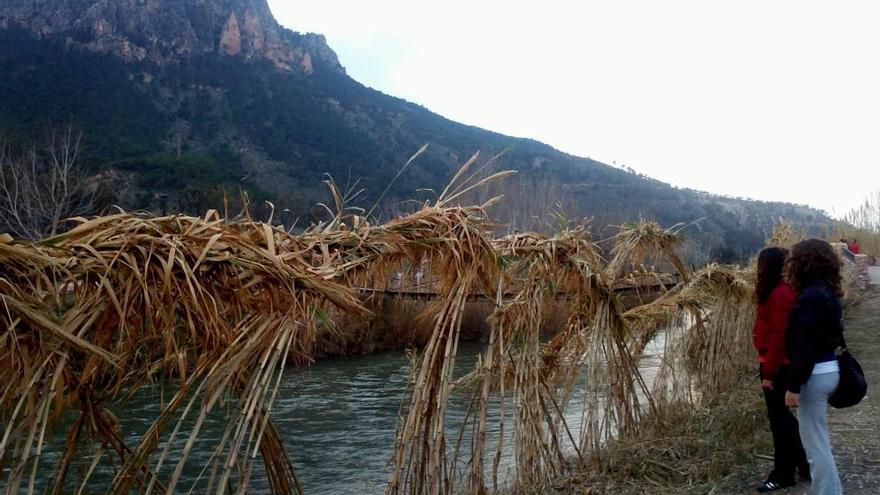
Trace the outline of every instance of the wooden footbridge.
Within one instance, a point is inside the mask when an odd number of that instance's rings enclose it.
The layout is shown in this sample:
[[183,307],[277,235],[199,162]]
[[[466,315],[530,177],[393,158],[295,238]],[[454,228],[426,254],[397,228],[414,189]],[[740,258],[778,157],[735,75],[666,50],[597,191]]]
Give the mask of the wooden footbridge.
[[[438,280],[421,281],[411,284],[401,285],[398,278],[384,287],[364,287],[356,289],[364,297],[382,297],[424,301],[431,301],[437,299],[439,292],[437,288]],[[618,284],[614,290],[623,297],[649,297],[673,288],[680,283],[681,279],[680,275],[663,273],[646,276],[632,277],[630,281]],[[480,287],[474,287],[466,299],[470,302],[496,302],[496,297],[485,293]],[[564,300],[571,299],[575,296],[568,292],[560,291],[556,293],[556,300]],[[502,301],[514,298],[518,292],[514,290],[508,290],[502,296]]]

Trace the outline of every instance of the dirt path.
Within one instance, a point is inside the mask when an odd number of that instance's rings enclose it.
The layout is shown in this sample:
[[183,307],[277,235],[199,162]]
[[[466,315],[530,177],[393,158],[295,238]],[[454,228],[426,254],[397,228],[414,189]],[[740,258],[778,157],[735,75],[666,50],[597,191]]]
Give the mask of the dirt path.
[[[848,495],[871,495],[880,494],[880,288],[875,288],[873,292],[846,310],[846,333],[848,346],[863,366],[869,385],[869,393],[865,400],[856,407],[840,410],[830,409],[829,423],[832,433],[832,444],[843,483],[844,493]],[[712,494],[736,494],[755,493],[755,488],[772,468],[772,460],[757,459],[752,465],[727,478],[713,490]],[[809,484],[800,482],[797,487],[772,493],[795,495],[805,495],[809,493]]]

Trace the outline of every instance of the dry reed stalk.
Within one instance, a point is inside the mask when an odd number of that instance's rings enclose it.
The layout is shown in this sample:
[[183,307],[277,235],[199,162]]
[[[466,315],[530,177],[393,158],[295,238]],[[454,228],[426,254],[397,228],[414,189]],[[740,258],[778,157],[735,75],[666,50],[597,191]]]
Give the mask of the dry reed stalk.
[[733,267],[710,265],[696,274],[693,281],[681,292],[682,305],[689,308],[694,317],[692,329],[685,334],[686,355],[691,361],[702,390],[714,392],[725,391],[738,381],[752,364],[751,332],[754,321],[754,307],[751,297],[753,289],[751,272]]
[[[517,409],[514,426],[514,438],[516,458],[516,485],[522,489],[539,489],[568,468],[566,440],[579,455],[587,442],[583,436],[591,431],[597,445],[601,443],[600,419],[609,416],[599,410],[604,389],[598,375],[599,363],[611,363],[610,368],[622,371],[627,376],[616,383],[635,383],[645,393],[641,378],[631,376],[638,371],[628,353],[618,323],[623,321],[611,315],[614,311],[605,302],[616,299],[604,265],[583,229],[565,232],[557,238],[548,239],[528,234],[505,239],[495,247],[510,261],[508,267],[512,279],[519,277],[519,293],[496,311],[493,320],[507,344],[497,355],[506,357],[512,371],[514,399]],[[541,315],[544,300],[557,294],[557,290],[568,290],[574,294],[572,315],[566,328],[544,348],[539,342]],[[581,425],[582,438],[577,442],[564,417],[564,411],[586,362],[591,362],[588,394],[595,400],[586,400],[584,415],[588,426]],[[628,414],[637,402],[635,388],[623,386],[612,409],[625,425],[633,425],[638,422]],[[482,452],[472,454],[471,490],[475,493],[483,491]],[[487,405],[482,401],[476,445],[482,445],[485,429],[482,425]],[[486,371],[501,368],[494,360],[495,353],[486,354]],[[617,327],[615,331],[602,335],[595,331],[597,326],[601,328]],[[483,376],[484,396],[491,377]]]
[[792,224],[781,220],[775,224],[773,233],[767,244],[769,246],[775,246],[789,248],[796,243],[804,239],[805,235],[803,232],[795,228]]
[[[336,191],[336,217],[297,236],[256,222],[224,223],[214,212],[204,218],[174,217],[148,219],[122,213],[81,223],[70,232],[36,245],[21,245],[0,238],[0,293],[5,329],[0,338],[0,378],[4,379],[0,466],[10,465],[7,492],[17,491],[27,473],[32,488],[47,432],[65,410],[79,410],[54,477],[54,492],[66,491],[65,479],[85,438],[95,438],[120,457],[110,493],[178,491],[185,464],[209,414],[221,407],[228,411],[228,426],[212,453],[208,483],[212,492],[246,491],[258,454],[262,457],[273,493],[301,493],[291,460],[269,418],[286,360],[308,361],[314,348],[317,314],[328,304],[345,314],[366,314],[355,288],[385,286],[395,273],[412,282],[430,273],[439,297],[425,316],[434,320],[431,335],[413,367],[407,407],[403,408],[387,493],[448,494],[457,490],[456,465],[460,444],[447,442],[445,412],[455,387],[473,384],[475,413],[466,419],[474,428],[468,484],[471,493],[486,493],[485,449],[490,405],[497,396],[502,433],[508,397],[514,406],[515,490],[538,492],[571,467],[571,455],[601,459],[602,448],[611,438],[634,439],[644,427],[644,417],[663,417],[662,410],[728,388],[747,362],[751,307],[746,272],[714,266],[692,275],[675,254],[681,240],[677,233],[646,222],[623,226],[609,261],[604,260],[583,227],[567,230],[551,238],[528,233],[492,241],[487,237],[484,208],[452,206],[455,199],[504,173],[476,182],[453,182],[435,205],[382,225],[372,225],[345,205],[345,197]],[[490,343],[473,375],[457,384],[452,382],[465,302],[475,290],[497,298]],[[175,384],[177,390],[136,446],[128,446],[107,406],[159,381]],[[627,310],[616,289],[630,281],[660,277],[643,266],[660,260],[678,269],[683,282],[654,301]],[[544,303],[560,297],[569,306],[567,323],[545,344],[541,340]],[[666,331],[657,380],[648,384],[639,367],[648,346]],[[580,424],[571,424],[565,415],[577,392],[585,395]],[[501,440],[492,467],[492,490],[497,491]],[[185,441],[175,466],[168,465],[177,438]],[[85,487],[97,461],[97,456],[80,487]],[[681,321],[692,321],[691,329],[679,329]],[[455,177],[461,179],[476,158]]]
[[399,238],[406,234],[408,243],[424,246],[433,273],[439,274],[438,299],[432,312],[435,316],[433,333],[416,365],[409,400],[409,407],[400,424],[391,478],[386,493],[450,493],[454,488],[454,466],[447,462],[447,441],[445,435],[445,412],[451,388],[462,315],[468,294],[476,282],[488,287],[497,270],[494,251],[483,233],[477,210],[425,208],[422,214],[394,221],[385,226],[385,232]]
[[[744,274],[732,271],[723,282],[709,270],[694,276],[683,265],[675,252],[681,237],[652,223],[627,225],[617,237],[612,259],[605,263],[581,232],[568,232],[551,239],[525,235],[507,239],[496,247],[507,262],[508,280],[521,290],[492,316],[500,340],[507,342],[506,347],[485,356],[484,376],[492,371],[502,374],[499,381],[483,376],[484,396],[487,383],[504,384],[508,372],[494,356],[505,356],[514,380],[514,394],[517,411],[514,428],[517,476],[514,487],[523,492],[540,492],[553,477],[564,473],[569,453],[600,459],[603,446],[613,438],[635,438],[644,426],[642,417],[663,417],[659,407],[667,408],[693,399],[690,374],[683,372],[685,349],[693,351],[695,338],[680,327],[689,316],[680,309],[687,305],[702,316],[699,322],[712,325],[711,329],[701,325],[705,355],[694,366],[701,379],[697,396],[726,388],[722,380],[708,381],[707,377],[720,374],[734,380],[741,375],[743,363],[748,363],[747,329],[752,317]],[[678,269],[684,282],[655,301],[626,310],[614,290],[635,270],[643,270],[643,262],[664,260]],[[538,302],[560,290],[571,294],[571,315],[565,328],[543,346],[536,338],[541,306]],[[656,339],[660,330],[666,331],[660,357],[660,368],[652,384],[647,383],[639,368],[648,343]],[[584,407],[579,425],[567,425],[563,413],[586,372]],[[470,491],[481,494],[484,489],[481,452],[474,452]],[[571,441],[571,451],[563,448],[567,435]],[[486,431],[480,419],[479,435]],[[478,438],[475,445],[483,445],[483,438]]]
[[[512,264],[512,270],[522,280],[519,291],[512,300],[498,309],[493,317],[497,325],[507,329],[505,339],[508,344],[505,352],[513,372],[513,397],[517,410],[513,429],[516,459],[516,487],[543,487],[552,479],[562,474],[568,466],[564,444],[568,442],[573,448],[578,449],[563,416],[564,408],[559,406],[555,383],[550,387],[547,382],[548,364],[551,369],[566,358],[556,354],[552,360],[540,343],[542,312],[546,300],[555,297],[558,290],[572,290],[566,282],[574,268],[571,263],[575,259],[596,262],[598,258],[585,229],[564,232],[558,238],[548,239],[528,234],[511,237],[501,249],[507,256],[519,257],[519,264]],[[583,307],[577,297],[575,307]]]
[[[514,417],[513,434],[516,465],[516,478],[520,484],[545,482],[561,473],[562,456],[558,443],[549,441],[545,425],[546,411],[542,408],[543,394],[541,373],[542,361],[540,338],[543,305],[548,293],[546,280],[536,278],[519,292],[514,300],[500,308],[494,317],[499,330],[509,329],[505,334],[506,347],[503,351],[512,370],[512,398],[516,413]],[[473,459],[482,459],[477,451]],[[491,377],[485,377],[487,384]]]
[[[499,328],[500,325],[495,324],[491,327],[488,345],[484,354],[484,358],[479,361],[477,371],[480,375],[481,382],[477,416],[472,451],[472,465],[469,480],[469,488],[471,493],[481,495],[486,494],[484,460],[483,454],[485,447],[490,395],[494,375],[499,374],[499,369],[503,367],[503,358],[500,354],[504,351],[498,348],[503,346],[503,340],[499,341],[499,334],[503,334],[503,328]],[[503,294],[503,277],[498,282],[496,294],[496,307],[501,306]],[[500,404],[502,423],[499,428],[503,438],[503,401],[504,389],[502,385],[500,392],[502,398]],[[497,491],[497,481],[492,484]],[[493,479],[497,480],[497,474]]]
[[[81,411],[69,434],[64,458],[55,469],[53,492],[66,491],[65,479],[83,437],[97,438],[118,454],[117,474],[110,493],[174,491],[202,423],[217,403],[233,412],[227,432],[214,454],[224,456],[216,487],[219,494],[232,485],[233,471],[240,487],[245,487],[259,451],[274,493],[300,492],[289,458],[268,418],[286,358],[306,360],[314,336],[315,310],[327,302],[352,313],[365,312],[352,290],[327,280],[300,249],[300,241],[267,225],[247,222],[232,225],[221,222],[215,213],[203,219],[180,217],[150,219],[120,214],[89,221],[83,220],[71,231],[34,247],[5,243],[0,250],[0,256],[15,258],[4,266],[4,287],[7,324],[2,337],[3,375],[12,375],[4,392],[2,404],[25,404],[4,417],[7,438],[0,446],[0,458],[11,466],[6,491],[15,494],[28,467],[36,474],[46,439],[45,432],[67,408]],[[182,386],[134,449],[126,445],[107,404],[131,396],[139,389],[165,379]],[[159,441],[174,416],[182,411],[167,445],[171,445],[185,418],[198,408],[194,426],[169,480],[159,480],[168,449],[150,466]],[[29,286],[18,286],[22,280],[32,280]],[[29,490],[36,482],[32,473]]]

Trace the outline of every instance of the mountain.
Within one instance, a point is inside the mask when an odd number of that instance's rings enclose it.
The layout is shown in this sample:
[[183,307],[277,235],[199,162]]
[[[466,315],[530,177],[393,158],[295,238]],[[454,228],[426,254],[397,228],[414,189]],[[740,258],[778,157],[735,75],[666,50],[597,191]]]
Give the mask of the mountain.
[[[372,90],[351,79],[322,35],[296,33],[277,24],[265,0],[4,0],[0,6],[0,129],[2,140],[25,148],[38,142],[48,128],[69,125],[83,131],[83,161],[96,182],[112,193],[112,201],[128,208],[157,209],[158,193],[169,194],[171,207],[195,213],[223,204],[223,191],[247,190],[257,204],[266,199],[291,212],[282,221],[312,222],[323,214],[315,205],[329,196],[321,182],[329,173],[339,184],[355,183],[366,192],[354,201],[368,207],[381,197],[381,211],[388,216],[412,207],[402,200],[431,198],[425,189],[441,190],[463,162],[478,150],[485,159],[505,151],[490,168],[519,170],[517,177],[466,199],[477,201],[500,191],[508,199],[491,214],[507,230],[537,228],[557,209],[572,218],[593,217],[594,229],[643,217],[668,225],[698,221],[685,232],[696,240],[693,251],[718,258],[739,258],[759,248],[775,221],[782,217],[813,231],[831,223],[824,213],[802,206],[727,198],[679,188],[586,158],[568,155],[536,141],[513,138],[448,120],[420,106]],[[404,162],[426,142],[430,148],[394,181]]]
[[128,62],[148,61],[161,65],[174,64],[202,54],[219,53],[230,56],[240,56],[246,60],[269,60],[279,69],[312,73],[314,58],[329,68],[344,75],[344,70],[322,36],[313,34],[301,35],[284,30],[274,19],[267,3],[261,0],[168,1],[164,0],[68,0],[53,1],[36,0],[5,0],[0,21],[2,27],[17,26],[27,29],[40,38],[63,37],[65,43],[95,52],[114,54]]

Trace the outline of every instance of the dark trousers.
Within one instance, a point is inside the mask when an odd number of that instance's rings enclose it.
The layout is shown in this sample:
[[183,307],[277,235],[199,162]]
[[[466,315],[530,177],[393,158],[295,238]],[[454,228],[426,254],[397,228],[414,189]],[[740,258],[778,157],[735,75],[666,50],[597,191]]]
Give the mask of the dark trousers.
[[809,465],[800,438],[798,420],[784,403],[786,384],[787,367],[783,367],[775,377],[772,390],[763,390],[774,444],[774,469],[770,476],[770,480],[793,480],[796,469],[800,468],[803,474],[809,474]]

